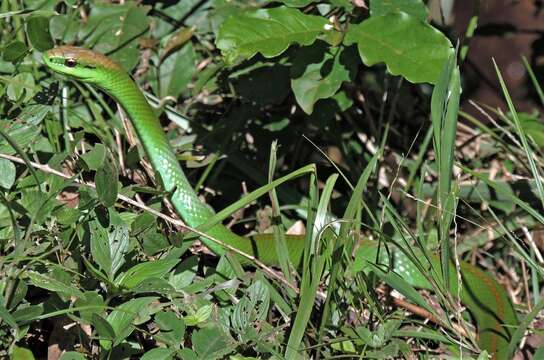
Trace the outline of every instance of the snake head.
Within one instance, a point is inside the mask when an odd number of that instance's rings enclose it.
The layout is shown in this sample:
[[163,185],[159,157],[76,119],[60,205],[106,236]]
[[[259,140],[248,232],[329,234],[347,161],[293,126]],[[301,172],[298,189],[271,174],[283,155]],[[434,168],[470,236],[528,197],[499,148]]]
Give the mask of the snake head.
[[47,51],[43,55],[43,60],[46,65],[55,72],[69,76],[79,80],[100,85],[118,74],[127,74],[119,64],[108,58],[104,55],[94,51],[87,49],[71,46],[60,46]]

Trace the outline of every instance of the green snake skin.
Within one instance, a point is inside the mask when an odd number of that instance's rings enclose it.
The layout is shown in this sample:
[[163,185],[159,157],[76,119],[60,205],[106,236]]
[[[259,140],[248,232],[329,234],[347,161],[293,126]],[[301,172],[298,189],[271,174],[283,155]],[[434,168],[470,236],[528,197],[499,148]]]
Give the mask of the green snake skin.
[[[200,200],[184,174],[157,118],[144,96],[130,76],[116,63],[104,56],[90,50],[68,46],[61,46],[48,51],[43,56],[45,64],[54,71],[94,85],[112,96],[124,109],[130,118],[155,172],[160,178],[165,190],[171,194],[170,200],[178,213],[187,224],[195,228],[203,224],[216,213],[211,208]],[[508,359],[510,355],[506,351],[513,329],[517,324],[517,318],[509,298],[502,287],[492,278],[477,268],[467,263],[461,263],[463,285],[460,292],[461,301],[470,310],[478,325],[478,339],[480,347],[492,354],[494,359]],[[219,223],[206,231],[207,234],[250,255],[254,255],[266,264],[276,265],[278,260],[272,235],[266,234],[244,237],[238,236]],[[417,287],[432,289],[431,285],[414,264],[404,255],[398,251],[389,267],[411,284]],[[293,264],[300,264],[304,247],[304,236],[287,236],[286,241],[290,258]],[[367,241],[362,244],[363,258],[372,262],[376,255],[375,243]],[[225,253],[224,247],[203,237],[202,242],[215,253],[219,255]],[[451,293],[455,294],[457,290],[457,279],[452,265]],[[424,266],[438,268],[438,259],[432,259]]]

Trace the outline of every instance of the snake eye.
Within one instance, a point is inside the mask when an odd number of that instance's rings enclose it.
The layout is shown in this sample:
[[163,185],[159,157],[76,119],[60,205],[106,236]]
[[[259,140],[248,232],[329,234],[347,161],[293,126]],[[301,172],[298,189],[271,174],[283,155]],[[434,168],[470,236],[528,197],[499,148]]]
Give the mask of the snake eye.
[[77,65],[77,61],[75,59],[71,58],[67,58],[64,62],[64,65],[71,68],[75,67]]

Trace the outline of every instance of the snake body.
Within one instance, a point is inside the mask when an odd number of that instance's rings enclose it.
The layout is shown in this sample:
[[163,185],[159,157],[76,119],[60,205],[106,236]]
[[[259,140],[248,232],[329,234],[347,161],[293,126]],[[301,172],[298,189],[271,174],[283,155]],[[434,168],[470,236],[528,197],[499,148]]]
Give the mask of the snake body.
[[[120,65],[103,55],[87,49],[68,46],[61,46],[45,52],[43,58],[45,64],[54,71],[93,85],[101,89],[111,96],[123,107],[131,121],[153,168],[160,179],[165,191],[170,194],[170,200],[177,212],[188,225],[196,228],[203,224],[215,214],[212,208],[200,201],[179,164],[175,155],[155,114],[137,85]],[[510,339],[511,330],[507,326],[515,326],[517,321],[513,307],[503,288],[492,278],[477,268],[467,263],[462,263],[463,285],[460,292],[462,301],[469,309],[477,321],[480,348],[488,350],[496,359],[508,359],[506,348]],[[278,259],[275,249],[273,235],[263,234],[247,237],[238,236],[220,223],[205,231],[208,235],[257,258],[266,264],[277,265]],[[389,266],[397,273],[414,286],[425,288],[432,288],[428,281],[408,259],[400,254]],[[293,264],[300,264],[304,249],[304,236],[286,236],[286,242],[290,259]],[[221,245],[202,237],[203,243],[216,254],[224,254],[225,250]],[[367,240],[362,247],[367,249],[364,259],[373,260],[375,245]],[[457,280],[451,280],[452,292],[457,289]],[[438,262],[435,258],[428,265],[437,268]]]

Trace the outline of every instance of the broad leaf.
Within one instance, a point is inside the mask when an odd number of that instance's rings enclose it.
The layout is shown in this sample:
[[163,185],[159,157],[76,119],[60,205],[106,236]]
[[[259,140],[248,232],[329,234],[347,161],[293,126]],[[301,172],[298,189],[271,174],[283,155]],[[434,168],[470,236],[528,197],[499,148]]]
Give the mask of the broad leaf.
[[27,31],[29,39],[33,46],[35,48],[40,51],[44,51],[49,49],[53,47],[54,45],[50,32],[49,27],[49,18],[40,16],[38,17],[32,17],[28,20],[27,25]]
[[320,44],[307,48],[301,49],[294,60],[291,73],[294,78],[290,82],[297,101],[306,114],[312,114],[315,103],[320,99],[325,99],[334,95],[338,90],[343,82],[350,80],[350,72],[354,72],[356,68],[356,61],[353,56],[352,52],[338,50],[341,48],[336,48],[333,53],[327,51],[325,47]]
[[30,100],[34,94],[36,89],[34,77],[30,73],[22,72],[12,77],[8,83],[7,90],[7,95],[10,100],[15,101],[19,100],[24,101]]
[[37,272],[32,271],[28,271],[26,274],[32,284],[37,287],[52,291],[58,293],[70,296],[79,297],[84,295],[74,286],[70,286],[46,274],[42,274]]
[[169,272],[179,261],[179,259],[160,259],[162,260],[151,261],[138,264],[133,267],[126,272],[120,275],[116,281],[117,286],[129,288],[129,289],[134,287],[143,281],[149,278],[160,278]]
[[194,349],[201,359],[216,359],[221,358],[232,350],[229,347],[228,338],[219,327],[207,327],[193,333],[192,337],[192,341]]
[[248,11],[235,17],[230,17],[222,24],[218,34],[216,44],[228,62],[233,62],[240,58],[247,59],[259,52],[266,57],[273,57],[283,53],[291,44],[311,45],[317,38],[326,38],[333,35],[332,25],[323,17],[304,14],[297,9],[284,7],[277,7],[269,9],[261,9],[254,11]]
[[191,80],[196,68],[197,55],[191,42],[189,42],[176,52],[165,58],[157,72],[159,77],[160,87],[155,78],[152,83],[156,89],[156,93],[160,88],[160,97],[172,96],[177,97],[183,92]]
[[161,348],[155,348],[146,352],[141,358],[141,360],[166,360],[173,359],[174,357],[174,351],[173,349]]
[[114,205],[117,199],[118,191],[118,175],[117,168],[111,162],[106,159],[103,163],[101,167],[96,171],[95,176],[95,181],[97,194],[100,201],[105,207],[109,207]]
[[26,44],[20,41],[14,40],[6,45],[5,49],[3,50],[2,57],[4,61],[11,62],[15,63],[19,61],[24,57],[28,50]]
[[148,28],[148,19],[146,15],[150,7],[140,6],[130,2],[122,5],[115,5],[104,3],[98,3],[94,5],[92,15],[86,24],[83,29],[83,36],[88,37],[87,44],[93,45],[94,49],[103,53],[111,53],[111,57],[122,64],[125,69],[130,70],[138,63],[139,56],[138,49],[138,36],[142,35]]
[[395,12],[403,12],[408,14],[420,20],[426,21],[428,15],[428,11],[425,5],[422,0],[372,0],[370,3],[370,11],[372,16],[380,16]]
[[90,223],[91,237],[91,253],[95,261],[106,274],[111,281],[115,274],[124,263],[124,256],[128,250],[129,242],[128,227],[121,225],[116,225],[109,231],[101,226],[97,221]]
[[6,159],[0,158],[0,187],[7,189],[11,188],[15,181],[16,171],[15,165],[10,161]]
[[[154,310],[149,306],[152,302],[157,300],[159,298],[153,297],[144,297],[130,300],[127,302],[119,306],[107,317],[107,321],[111,326],[115,334],[114,346],[118,344],[132,333],[134,328],[133,325],[138,325],[148,320],[150,315]],[[102,347],[109,349],[112,345],[111,341],[105,340],[101,340],[100,343]]]
[[350,26],[345,38],[345,45],[357,44],[362,61],[368,66],[381,62],[385,63],[390,73],[394,75],[401,75],[411,82],[416,83],[426,82],[434,84],[438,79],[444,64],[453,49],[450,42],[441,32],[424,22],[405,13],[391,13],[383,16],[374,16],[357,25]]
[[81,157],[86,163],[90,170],[95,170],[99,169],[104,162],[106,158],[106,148],[102,143],[97,143],[92,150],[86,153],[81,155]]

